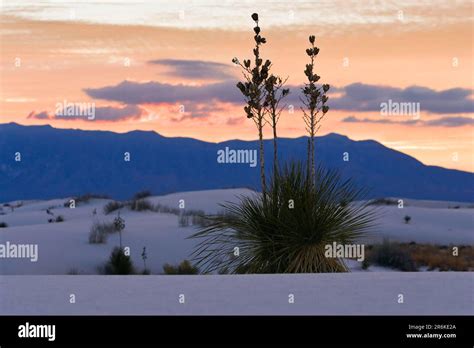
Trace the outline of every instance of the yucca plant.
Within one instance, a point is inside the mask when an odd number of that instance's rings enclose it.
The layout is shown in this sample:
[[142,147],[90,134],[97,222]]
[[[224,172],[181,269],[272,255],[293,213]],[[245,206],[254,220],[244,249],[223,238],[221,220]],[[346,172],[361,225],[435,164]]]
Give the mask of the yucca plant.
[[[305,70],[307,81],[302,89],[303,117],[309,135],[307,164],[293,162],[281,170],[277,160],[277,123],[281,110],[279,103],[289,92],[283,88],[284,81],[270,73],[271,61],[260,58],[260,46],[267,42],[260,34],[257,13],[251,16],[256,23],[254,40],[256,44],[254,50],[255,61],[253,69],[250,59],[241,64],[235,57],[234,62],[242,67],[246,81],[236,84],[248,102],[244,109],[248,118],[254,119],[259,133],[262,192],[250,197],[241,197],[237,203],[223,203],[224,214],[209,218],[203,229],[190,237],[201,239],[192,255],[194,263],[205,273],[290,273],[343,272],[348,270],[342,259],[325,257],[325,247],[335,242],[341,244],[353,244],[370,232],[375,218],[374,210],[364,203],[356,202],[362,198],[365,192],[355,186],[353,180],[344,180],[337,171],[316,168],[314,139],[322,120],[330,108],[326,105],[329,84],[317,85],[320,78],[314,71],[315,59],[319,52],[313,35],[308,38],[311,45],[306,51],[311,60]],[[272,125],[274,138],[274,167],[270,184],[267,189],[263,158],[263,131],[265,115],[270,115],[268,122]]]
[[275,173],[265,199],[262,194],[240,198],[239,202],[222,204],[225,214],[209,218],[210,225],[189,238],[201,239],[193,253],[193,260],[205,273],[225,271],[231,273],[294,273],[343,272],[348,270],[342,259],[325,257],[325,246],[334,242],[343,244],[355,242],[370,232],[375,215],[373,210],[367,204],[356,202],[366,192],[357,188],[352,180],[342,178],[337,171],[320,169],[316,170],[316,184],[313,183],[305,165],[298,163],[293,163]]

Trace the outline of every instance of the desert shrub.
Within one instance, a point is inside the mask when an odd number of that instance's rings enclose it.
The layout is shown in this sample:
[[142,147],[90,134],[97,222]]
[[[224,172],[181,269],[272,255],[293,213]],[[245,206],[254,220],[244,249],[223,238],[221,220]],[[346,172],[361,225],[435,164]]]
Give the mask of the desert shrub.
[[386,198],[376,198],[378,199],[374,199],[369,202],[370,205],[396,205],[399,203],[395,200]]
[[142,191],[138,192],[133,196],[133,200],[138,200],[146,198],[151,196],[152,195],[151,191],[147,190]]
[[89,243],[92,244],[102,244],[107,242],[107,240],[108,234],[116,232],[116,229],[113,222],[111,223],[107,223],[95,222],[92,226],[89,235]]
[[[357,189],[352,181],[344,179],[336,172],[318,168],[314,183],[310,180],[307,168],[297,163],[293,163],[274,175],[265,199],[262,194],[248,197],[241,197],[239,202],[222,204],[225,214],[208,218],[213,221],[209,225],[190,237],[201,239],[192,255],[197,266],[203,268],[204,273],[219,272],[222,268],[228,269],[229,273],[292,273],[341,272],[349,270],[339,258],[325,258],[325,245],[335,242],[343,244],[352,243],[370,232],[376,212],[363,203],[341,205],[340,201],[354,202],[363,195],[364,191]],[[235,247],[239,248],[240,257],[230,257]]]
[[104,273],[110,275],[129,275],[135,273],[134,267],[132,261],[130,257],[126,255],[123,248],[115,247],[112,252],[110,256],[109,260],[104,267]]
[[65,221],[63,216],[62,215],[58,215],[55,220],[55,222],[60,223],[58,222],[63,222]]
[[131,210],[138,211],[146,211],[148,210],[153,211],[154,209],[153,205],[147,200],[143,199],[139,199],[131,202],[131,207],[130,205]]
[[90,233],[89,234],[89,243],[92,244],[105,244],[107,241],[107,234],[102,231],[103,230],[97,229],[91,229]]
[[7,203],[3,204],[3,207],[9,207],[12,213],[17,208],[19,208],[23,206],[23,202],[20,201],[15,204],[11,203]]
[[167,263],[163,265],[163,268],[164,274],[170,275],[174,275],[178,274],[178,267],[176,266],[171,265]]
[[368,258],[366,256],[362,262],[361,267],[363,270],[367,270],[370,266],[370,263]]
[[426,266],[430,271],[434,270],[447,271],[474,271],[474,246],[460,247],[459,245],[458,256],[453,255],[453,245],[448,246],[442,245],[441,246],[426,244],[419,244],[415,246],[408,245],[411,255],[417,266]]
[[106,204],[103,209],[105,215],[109,214],[115,211],[124,207],[124,204],[121,202],[115,201],[111,201]]
[[211,225],[212,222],[213,221],[203,214],[201,216],[201,214],[199,215],[192,215],[192,225],[197,226],[203,227],[207,227]]
[[182,214],[178,216],[178,225],[181,227],[185,227],[189,226],[189,215],[183,214]]
[[177,266],[171,265],[167,263],[163,266],[163,270],[165,274],[170,275],[194,275],[199,274],[199,269],[195,266],[191,264],[188,260],[184,260],[178,265]]
[[76,203],[86,203],[90,201],[92,199],[107,199],[111,198],[107,195],[100,194],[96,194],[86,193],[88,194],[81,195],[76,197],[75,199]]
[[[77,205],[81,203],[87,203],[92,199],[107,199],[111,198],[107,195],[99,194],[96,194],[89,193],[82,195],[71,198],[75,201],[76,206]],[[69,200],[64,203],[65,208],[66,207],[69,207],[70,203],[70,200]]]
[[229,214],[225,211],[220,211],[215,215],[206,215],[205,211],[199,210],[192,210],[188,212],[191,217],[191,224],[194,226],[204,227],[208,227],[212,224],[213,220],[212,218],[216,216],[224,217],[225,216]]
[[163,212],[163,208],[164,206],[162,204],[158,203],[153,206],[153,211],[158,212]]
[[382,244],[374,246],[369,256],[369,262],[382,266],[397,269],[404,271],[417,271],[417,268],[415,262],[411,256],[411,254],[399,244],[390,242],[388,240],[384,240]]
[[8,226],[9,225],[5,222],[0,222],[0,228],[7,228]]

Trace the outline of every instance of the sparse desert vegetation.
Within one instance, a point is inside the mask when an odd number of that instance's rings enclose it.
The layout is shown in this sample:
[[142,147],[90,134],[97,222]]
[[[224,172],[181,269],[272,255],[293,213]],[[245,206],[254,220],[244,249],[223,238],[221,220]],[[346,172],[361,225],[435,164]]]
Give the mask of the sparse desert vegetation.
[[152,194],[150,190],[143,190],[138,192],[133,196],[133,200],[138,200],[146,198],[152,196]]
[[178,217],[178,225],[181,227],[188,227],[190,222],[189,215],[184,214],[180,214]]
[[133,200],[130,204],[130,209],[134,211],[154,211],[154,207],[152,203],[145,199],[135,199],[137,200]]
[[[30,274],[65,274],[70,268],[79,268],[82,274],[96,274],[98,265],[108,256],[115,245],[119,246],[118,232],[114,229],[113,222],[117,212],[105,217],[102,213],[103,206],[109,201],[92,201],[72,209],[62,207],[63,200],[59,199],[55,202],[43,201],[24,202],[24,208],[13,212],[7,211],[0,218],[8,227],[1,229],[3,239],[18,243],[31,237],[32,231],[41,231],[35,235],[41,248],[51,261],[34,264],[27,268]],[[396,206],[387,206],[375,207],[380,214],[374,240],[367,240],[365,251],[365,260],[362,265],[358,262],[347,262],[350,272],[360,272],[364,265],[368,272],[383,272],[392,267],[379,265],[370,257],[371,249],[376,247],[383,237],[388,238],[391,243],[398,243],[400,248],[407,251],[419,271],[473,271],[472,209],[467,209],[463,206],[459,209],[449,209],[451,202],[430,202],[411,200],[409,206],[401,210]],[[200,228],[207,227],[214,222],[213,218],[227,215],[218,202],[231,202],[238,203],[239,197],[258,197],[254,191],[243,189],[213,190],[202,192],[187,192],[147,198],[154,205],[154,213],[132,211],[127,207],[120,210],[121,216],[128,221],[123,234],[125,246],[132,248],[131,257],[137,268],[137,274],[141,274],[145,266],[141,254],[145,244],[150,255],[146,262],[146,269],[153,274],[163,273],[163,266],[166,262],[173,261],[188,259],[195,264],[190,256],[198,240],[186,239]],[[98,236],[98,244],[89,244],[88,239],[94,221],[108,226],[98,229],[106,231]],[[61,229],[46,222],[46,209],[52,210],[56,215],[48,217],[55,218],[60,214],[66,219]],[[189,214],[189,226],[181,229],[178,221],[180,214]],[[72,251],[67,253],[60,252],[49,240],[61,240],[65,248]],[[402,221],[405,214],[415,217],[416,224],[406,224]],[[14,265],[6,265],[2,270],[5,274],[16,274]],[[173,207],[181,198],[186,201],[186,210]],[[224,267],[214,273],[231,274],[232,270]],[[452,256],[452,247],[459,247],[459,256]],[[232,257],[233,251],[229,249],[226,257]],[[98,213],[92,216],[91,212],[96,209]],[[232,214],[227,214],[228,219],[232,219]],[[59,264],[53,260],[63,260]],[[77,239],[83,242],[77,245]],[[392,269],[396,271],[402,271],[398,268]],[[205,269],[198,267],[205,273]]]
[[[72,200],[74,200],[76,206],[77,205],[87,203],[91,200],[94,199],[107,199],[111,198],[108,195],[88,193],[83,195],[73,197]],[[71,203],[69,199],[64,204],[63,203],[64,207],[69,207]]]
[[55,217],[54,218],[54,214],[51,214],[53,217],[47,219],[48,223],[60,223],[65,221],[64,217],[61,215],[59,215]]
[[[426,244],[415,244],[417,243],[407,244],[401,244],[403,248],[407,248],[418,267],[426,266],[429,271],[435,270],[444,271],[474,271],[474,246],[467,246],[463,245],[457,246],[453,245],[445,246]],[[457,257],[456,255],[456,249],[452,249],[457,247]]]
[[404,271],[415,271],[423,269],[430,271],[474,271],[474,246],[458,245],[460,246],[450,245],[419,244],[414,242],[402,243],[385,241],[381,244],[371,245],[366,248],[366,257],[361,268],[367,269],[369,265],[377,265]]
[[401,247],[399,243],[392,243],[386,240],[382,244],[376,245],[369,249],[366,258],[369,264],[371,263],[390,268],[397,269],[404,271],[417,271],[416,265],[409,251]]
[[179,265],[171,265],[167,263],[163,266],[163,268],[164,274],[169,275],[194,275],[199,274],[199,270],[197,266],[192,265],[190,261],[187,260],[183,260]]
[[396,205],[398,204],[397,200],[393,199],[385,198],[376,198],[378,199],[374,199],[369,202],[370,205]]
[[16,208],[19,208],[23,206],[23,202],[19,201],[21,202],[14,203],[16,204],[10,203],[5,203],[4,202],[3,207],[8,208],[9,208],[11,212],[14,212]]
[[130,275],[135,274],[135,270],[130,256],[126,255],[124,249],[120,247],[115,247],[110,256],[108,261],[103,268],[103,273],[109,275]]
[[116,201],[111,201],[106,204],[103,209],[105,215],[107,215],[124,207],[124,203]]
[[[169,207],[169,206],[161,204],[152,204],[150,201],[143,198],[141,198],[126,202],[114,201],[108,202],[103,208],[104,214],[107,215],[123,208],[129,208],[130,210],[139,212],[148,211],[159,213],[172,214],[178,216],[178,225],[181,227],[198,226],[205,227],[210,223],[210,219],[203,210],[182,209]],[[146,193],[142,193],[138,196],[142,196]]]
[[116,230],[115,226],[113,222],[94,222],[92,226],[91,227],[89,235],[89,243],[92,244],[103,244],[107,242],[107,238],[109,234],[116,232]]

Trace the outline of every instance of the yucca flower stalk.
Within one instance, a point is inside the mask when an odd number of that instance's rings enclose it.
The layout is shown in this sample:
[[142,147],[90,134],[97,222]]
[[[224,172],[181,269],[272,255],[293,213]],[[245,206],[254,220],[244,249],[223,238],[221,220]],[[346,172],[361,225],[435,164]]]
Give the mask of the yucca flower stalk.
[[304,72],[307,78],[307,81],[302,89],[303,95],[300,99],[304,105],[301,109],[303,113],[303,121],[304,119],[306,129],[309,135],[308,171],[310,172],[313,184],[316,178],[315,149],[315,136],[317,132],[321,127],[320,123],[330,108],[326,104],[328,97],[326,94],[330,88],[329,84],[325,84],[320,87],[317,83],[321,77],[314,72],[315,60],[319,52],[319,48],[315,46],[315,35],[308,36],[311,47],[305,50],[310,59],[310,63],[306,65]]
[[273,133],[273,171],[277,173],[278,169],[277,132],[277,124],[281,115],[281,114],[285,107],[285,105],[281,105],[282,100],[288,95],[290,91],[288,88],[284,88],[287,79],[284,80],[280,77],[272,74],[265,80],[265,85],[266,97],[264,103],[264,107],[269,120],[267,122],[271,125]]
[[266,39],[261,36],[261,30],[259,26],[259,15],[255,13],[251,16],[255,23],[254,32],[254,37],[255,45],[253,51],[254,58],[253,61],[253,67],[250,59],[244,60],[243,64],[235,57],[232,62],[239,65],[242,69],[245,81],[238,82],[237,87],[243,95],[247,104],[244,108],[247,118],[252,119],[257,127],[259,142],[260,174],[263,197],[266,197],[266,188],[265,165],[264,154],[263,131],[265,124],[265,109],[263,105],[265,98],[265,81],[269,76],[269,72],[271,65],[271,61],[267,59],[264,63],[260,53],[260,46],[266,43]]

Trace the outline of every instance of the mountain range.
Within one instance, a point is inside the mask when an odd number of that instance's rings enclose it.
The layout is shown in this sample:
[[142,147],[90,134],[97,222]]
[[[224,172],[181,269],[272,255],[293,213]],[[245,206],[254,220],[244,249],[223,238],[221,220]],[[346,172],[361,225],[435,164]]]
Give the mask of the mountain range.
[[[50,126],[24,126],[14,123],[0,124],[0,202],[14,200],[58,198],[90,193],[105,194],[117,199],[129,198],[138,191],[148,189],[154,194],[224,188],[247,187],[258,190],[260,181],[259,166],[253,166],[248,163],[219,163],[218,154],[235,150],[258,150],[258,141],[231,140],[219,143],[211,143],[189,138],[163,136],[152,131],[132,131],[124,134],[105,131],[89,131],[74,129],[57,129]],[[344,176],[351,177],[359,184],[370,189],[368,198],[383,197],[401,197],[419,199],[463,201],[474,202],[474,173],[425,165],[412,157],[384,146],[373,140],[354,141],[345,136],[332,133],[316,138],[316,161],[328,168],[338,168]],[[280,161],[292,159],[306,161],[307,137],[278,139],[278,145]],[[265,141],[265,162],[271,164],[273,152],[272,139]]]

